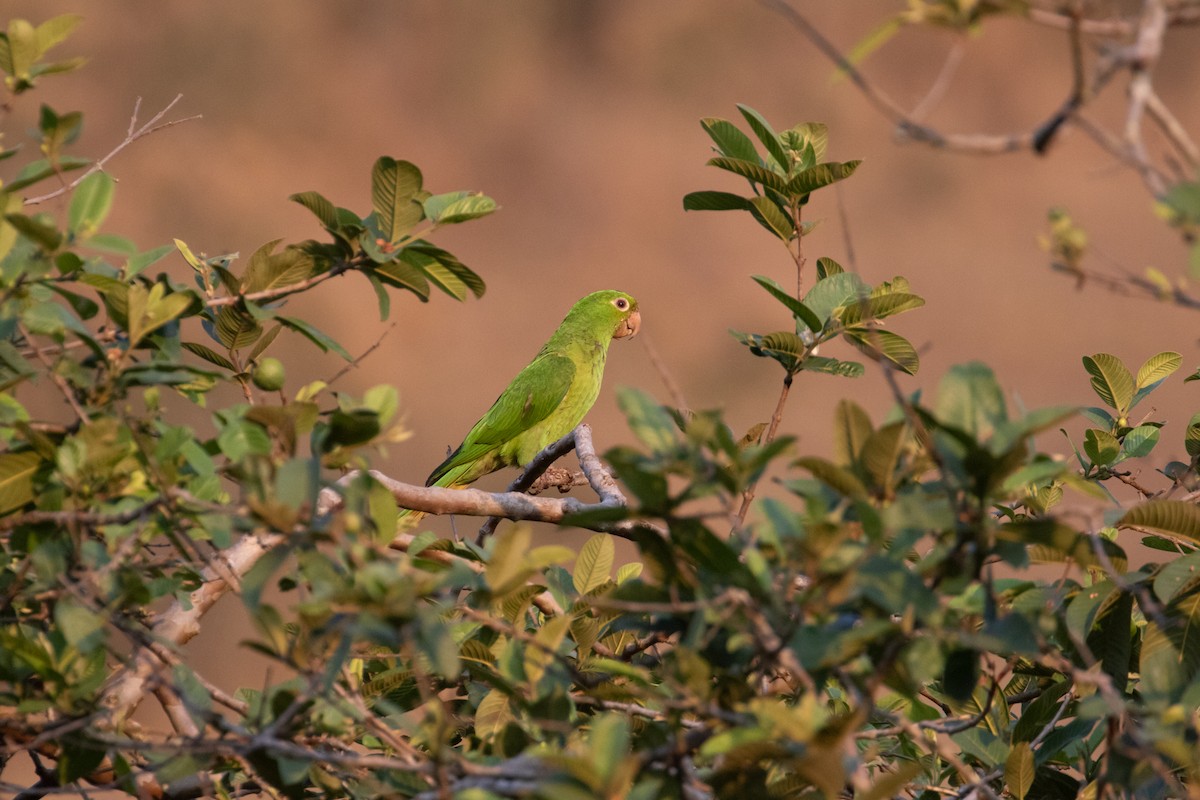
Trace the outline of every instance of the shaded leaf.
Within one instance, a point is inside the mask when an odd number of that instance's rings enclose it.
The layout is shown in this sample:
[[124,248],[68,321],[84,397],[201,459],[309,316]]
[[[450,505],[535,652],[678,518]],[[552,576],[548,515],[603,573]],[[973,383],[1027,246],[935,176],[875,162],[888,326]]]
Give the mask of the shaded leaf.
[[700,121],[702,126],[716,145],[720,153],[725,156],[753,162],[759,160],[757,151],[752,141],[734,124],[726,120],[718,118],[705,118]]
[[822,322],[805,304],[790,294],[771,278],[764,276],[754,275],[753,279],[779,301],[798,319],[803,322],[810,331],[819,332],[823,327]]
[[1148,500],[1128,510],[1114,525],[1118,528],[1145,528],[1188,539],[1195,543],[1200,543],[1200,507],[1190,502],[1171,500]]
[[792,196],[808,194],[815,190],[850,177],[862,162],[858,160],[843,163],[833,162],[818,164],[802,171],[788,181],[785,190],[787,194]]
[[919,357],[913,345],[905,338],[890,331],[878,329],[864,332],[847,331],[846,335],[849,342],[858,349],[871,358],[887,360],[900,370],[910,375],[915,375],[919,369],[920,363]]
[[843,399],[838,404],[835,410],[834,425],[834,451],[840,464],[847,466],[857,461],[863,446],[873,431],[873,426],[867,412],[853,400]]
[[749,208],[749,200],[739,195],[727,192],[717,191],[697,191],[685,195],[683,199],[683,207],[685,211],[700,210],[722,211],[727,210],[744,210]]
[[762,196],[756,196],[749,199],[749,203],[752,214],[763,226],[784,242],[790,242],[795,237],[795,229],[792,219],[788,217],[775,201],[768,197]]
[[107,217],[111,208],[115,184],[111,176],[102,171],[97,171],[83,179],[74,190],[68,211],[68,228],[76,237],[87,238],[96,232]]
[[737,108],[772,158],[781,168],[786,169],[790,166],[789,159],[777,133],[772,128],[768,122],[754,109],[746,105],[738,104]]
[[6,514],[33,500],[32,482],[33,477],[41,463],[41,457],[34,451],[0,453],[0,514]]
[[1034,754],[1029,743],[1021,740],[1013,745],[1006,760],[1004,774],[1005,785],[1009,792],[1018,800],[1025,800],[1034,780],[1035,768]]
[[743,177],[752,182],[782,193],[786,190],[787,180],[782,176],[756,162],[726,157],[713,157],[706,163],[711,166],[715,166]]

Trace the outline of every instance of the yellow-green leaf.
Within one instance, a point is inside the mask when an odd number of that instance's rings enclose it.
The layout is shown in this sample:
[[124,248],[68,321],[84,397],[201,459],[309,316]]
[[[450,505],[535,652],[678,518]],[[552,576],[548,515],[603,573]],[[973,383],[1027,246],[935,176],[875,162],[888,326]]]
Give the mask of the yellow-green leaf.
[[1200,543],[1200,506],[1184,501],[1159,499],[1146,501],[1130,509],[1117,521],[1116,528],[1147,528]]
[[1180,368],[1182,364],[1182,355],[1172,351],[1163,351],[1149,358],[1139,369],[1136,380],[1136,389],[1141,389],[1162,380]]
[[1024,800],[1032,784],[1035,770],[1034,755],[1028,742],[1017,742],[1012,747],[1005,764],[1005,784],[1009,792],[1018,800]]
[[1118,357],[1105,353],[1097,353],[1092,356],[1083,358],[1083,363],[1091,378],[1091,385],[1101,399],[1123,416],[1129,410],[1135,391],[1134,378]]
[[585,594],[609,580],[614,560],[615,550],[612,538],[605,534],[597,534],[589,539],[582,548],[576,561],[573,577],[573,583],[577,592]]
[[0,514],[5,514],[24,505],[33,499],[32,486],[32,479],[41,461],[40,455],[32,451],[0,453]]

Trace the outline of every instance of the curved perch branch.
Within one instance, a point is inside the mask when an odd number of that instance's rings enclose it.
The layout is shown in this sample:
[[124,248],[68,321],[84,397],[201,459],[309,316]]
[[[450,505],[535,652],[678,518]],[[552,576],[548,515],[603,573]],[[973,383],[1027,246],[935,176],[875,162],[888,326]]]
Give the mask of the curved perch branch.
[[[548,498],[531,496],[516,490],[496,494],[474,489],[452,489],[417,486],[397,481],[375,470],[368,473],[389,489],[400,505],[433,514],[456,514],[558,523],[574,513],[624,507],[627,501],[595,452],[590,427],[583,423],[572,432],[542,451],[512,486],[529,487],[556,459],[574,447],[590,485],[601,498],[599,502],[588,504],[574,498]],[[124,668],[112,677],[102,702],[118,725],[129,717],[145,697],[156,673],[170,664],[169,653],[199,634],[201,617],[267,553],[287,540],[287,532],[248,534],[218,556],[219,562],[212,564],[201,572],[201,586],[190,595],[186,604],[176,600],[158,619],[149,632],[154,645],[140,647]],[[661,527],[647,521],[627,520],[585,526],[591,529],[629,538],[635,529],[649,529],[666,536]],[[322,489],[315,512],[318,517],[342,507],[344,498],[335,487]],[[405,549],[412,538],[402,533],[396,540],[397,549]],[[346,486],[359,472],[344,475],[335,485]]]

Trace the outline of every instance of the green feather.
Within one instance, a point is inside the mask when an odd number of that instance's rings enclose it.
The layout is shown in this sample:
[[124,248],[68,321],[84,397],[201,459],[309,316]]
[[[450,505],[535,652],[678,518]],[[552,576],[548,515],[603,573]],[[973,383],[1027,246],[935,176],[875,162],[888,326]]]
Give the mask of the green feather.
[[575,428],[594,404],[599,392],[608,349],[613,337],[634,334],[640,319],[636,299],[621,292],[608,290],[590,294],[576,303],[530,364],[521,371],[468,433],[459,447],[431,473],[425,485],[460,488],[497,469],[527,464],[537,453]]

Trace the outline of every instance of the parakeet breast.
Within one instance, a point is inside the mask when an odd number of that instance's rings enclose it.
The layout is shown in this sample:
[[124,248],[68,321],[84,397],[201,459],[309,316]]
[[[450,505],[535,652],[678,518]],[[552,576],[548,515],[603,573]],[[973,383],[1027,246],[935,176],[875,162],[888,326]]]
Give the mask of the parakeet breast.
[[525,465],[544,448],[570,432],[582,421],[597,399],[601,385],[607,352],[607,342],[596,342],[571,349],[566,353],[575,363],[576,368],[575,375],[559,407],[543,420],[515,438],[511,454],[516,464]]

